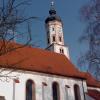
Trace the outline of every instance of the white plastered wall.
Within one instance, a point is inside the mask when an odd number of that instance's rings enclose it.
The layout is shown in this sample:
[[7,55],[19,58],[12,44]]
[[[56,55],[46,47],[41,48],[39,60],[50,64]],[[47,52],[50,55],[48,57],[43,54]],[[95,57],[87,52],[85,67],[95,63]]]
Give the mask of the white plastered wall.
[[[25,93],[26,89],[25,90],[26,86],[26,81],[29,79],[33,80],[35,84],[36,92],[36,100],[48,100],[52,100],[52,84],[53,82],[57,82],[59,84],[60,90],[60,100],[67,100],[66,97],[65,87],[66,85],[69,86],[68,91],[68,100],[75,100],[74,95],[74,89],[73,87],[76,83],[80,88],[81,100],[84,100],[84,93],[82,93],[87,91],[87,87],[84,80],[84,83],[82,80],[78,79],[71,78],[59,76],[54,75],[50,75],[41,73],[32,72],[18,71],[20,72],[16,72],[12,74],[12,76],[18,74],[16,75],[21,74],[18,76],[19,78],[20,83],[15,83],[15,100],[26,100],[26,91]],[[5,96],[5,99],[8,100],[13,100],[13,81],[11,78],[10,80],[8,79],[9,82],[6,82],[0,81],[0,94],[1,96]],[[43,99],[42,86],[43,86],[42,84],[43,82],[47,84],[46,88],[45,86],[44,95],[45,93],[44,99]],[[83,88],[84,86],[84,90]]]

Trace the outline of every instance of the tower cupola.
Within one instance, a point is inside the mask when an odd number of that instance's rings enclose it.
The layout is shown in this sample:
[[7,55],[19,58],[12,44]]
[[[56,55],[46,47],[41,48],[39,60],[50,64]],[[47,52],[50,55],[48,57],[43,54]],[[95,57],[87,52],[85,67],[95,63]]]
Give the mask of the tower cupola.
[[51,6],[49,12],[49,16],[46,18],[45,23],[47,35],[47,46],[49,46],[45,49],[56,52],[57,53],[63,54],[67,56],[69,59],[69,54],[68,47],[65,46],[64,43],[63,28],[62,22],[60,17],[58,16],[54,6],[54,2],[51,2]]
[[61,22],[61,18],[57,15],[54,5],[54,2],[51,2],[51,6],[49,11],[49,15],[45,21],[45,23],[49,23],[47,22],[52,21],[57,20]]

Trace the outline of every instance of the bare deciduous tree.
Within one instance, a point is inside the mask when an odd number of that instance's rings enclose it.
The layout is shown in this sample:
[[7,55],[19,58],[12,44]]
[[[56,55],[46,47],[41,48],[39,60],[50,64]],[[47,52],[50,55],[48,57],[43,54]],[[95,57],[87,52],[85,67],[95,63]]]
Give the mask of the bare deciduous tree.
[[[23,12],[25,12],[25,8],[26,8],[30,5],[32,1],[30,0],[0,0],[0,56],[2,56],[9,52],[13,51],[20,48],[24,47],[30,44],[31,40],[31,35],[30,20],[31,22],[34,18],[36,20],[40,18],[36,17],[33,17],[25,16]],[[22,40],[25,42],[21,45],[14,45],[16,44],[15,42],[17,41],[15,41],[17,37],[22,37]],[[5,70],[1,64],[0,67],[0,73],[4,72]],[[6,73],[7,78],[9,73],[13,72],[15,70],[10,70],[12,71],[8,71],[8,73]],[[5,75],[6,74],[3,74],[3,78]],[[1,78],[2,76],[2,74],[0,74]],[[24,38],[25,35],[25,40]]]
[[[32,0],[0,0],[0,55],[2,55],[8,52],[24,46],[28,45],[31,40],[31,31],[29,21],[32,19],[38,19],[38,17],[28,17],[21,13],[23,13],[23,8],[24,8],[29,5],[30,5],[31,1]],[[24,42],[23,46],[14,47],[11,43],[12,40],[14,42],[15,41],[17,37],[22,36],[24,37],[24,35],[27,36],[27,40],[25,40],[25,44]],[[23,30],[21,29],[24,25],[25,28],[24,29],[28,29],[26,31],[28,32],[24,33],[20,30]],[[27,24],[27,28],[25,26],[26,22]]]
[[89,45],[89,49],[85,54],[80,57],[78,62],[80,62],[78,63],[82,65],[81,66],[85,64],[86,64],[87,68],[87,70],[93,74],[96,78],[100,80],[100,0],[90,0],[90,2],[81,8],[81,16],[83,20],[84,18],[84,22],[85,21],[87,25],[85,33],[87,34],[83,34],[81,38],[80,39],[81,41],[86,40],[87,40],[87,41]]

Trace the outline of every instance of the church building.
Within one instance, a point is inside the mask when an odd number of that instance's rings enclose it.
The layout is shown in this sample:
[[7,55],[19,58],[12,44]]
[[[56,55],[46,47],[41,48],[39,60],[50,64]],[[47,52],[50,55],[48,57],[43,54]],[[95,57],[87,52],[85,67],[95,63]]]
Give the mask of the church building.
[[[86,72],[79,71],[72,63],[70,59],[69,51],[68,46],[65,46],[64,42],[63,23],[60,17],[58,16],[54,6],[54,3],[52,1],[51,6],[49,12],[49,16],[47,17],[45,21],[45,25],[47,37],[47,45],[46,49],[35,48],[28,46],[11,51],[4,55],[0,56],[0,66],[3,66],[0,70],[0,76],[1,74],[0,81],[0,100],[100,100],[100,82],[95,79],[92,75]],[[15,43],[11,43],[12,45],[17,47],[20,44]]]

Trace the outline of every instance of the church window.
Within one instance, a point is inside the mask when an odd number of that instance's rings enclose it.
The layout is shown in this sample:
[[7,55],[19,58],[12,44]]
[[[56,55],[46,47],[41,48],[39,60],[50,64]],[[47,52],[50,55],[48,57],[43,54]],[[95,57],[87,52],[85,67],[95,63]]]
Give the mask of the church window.
[[60,54],[62,50],[60,48]]
[[64,54],[64,51],[61,47],[60,49],[60,53],[63,54]]
[[48,45],[50,42],[49,37],[48,39]]
[[75,84],[74,87],[75,100],[81,100],[80,91],[79,86]]
[[47,84],[44,82],[42,82],[42,96],[43,100],[46,100],[47,88]]
[[26,83],[26,100],[35,100],[35,85],[33,81],[32,80],[28,80]]
[[57,82],[54,82],[52,86],[53,99],[54,100],[60,100],[60,95],[59,86]]
[[62,39],[60,35],[59,37],[59,41],[62,42]]
[[55,42],[55,36],[53,36],[53,42]]

